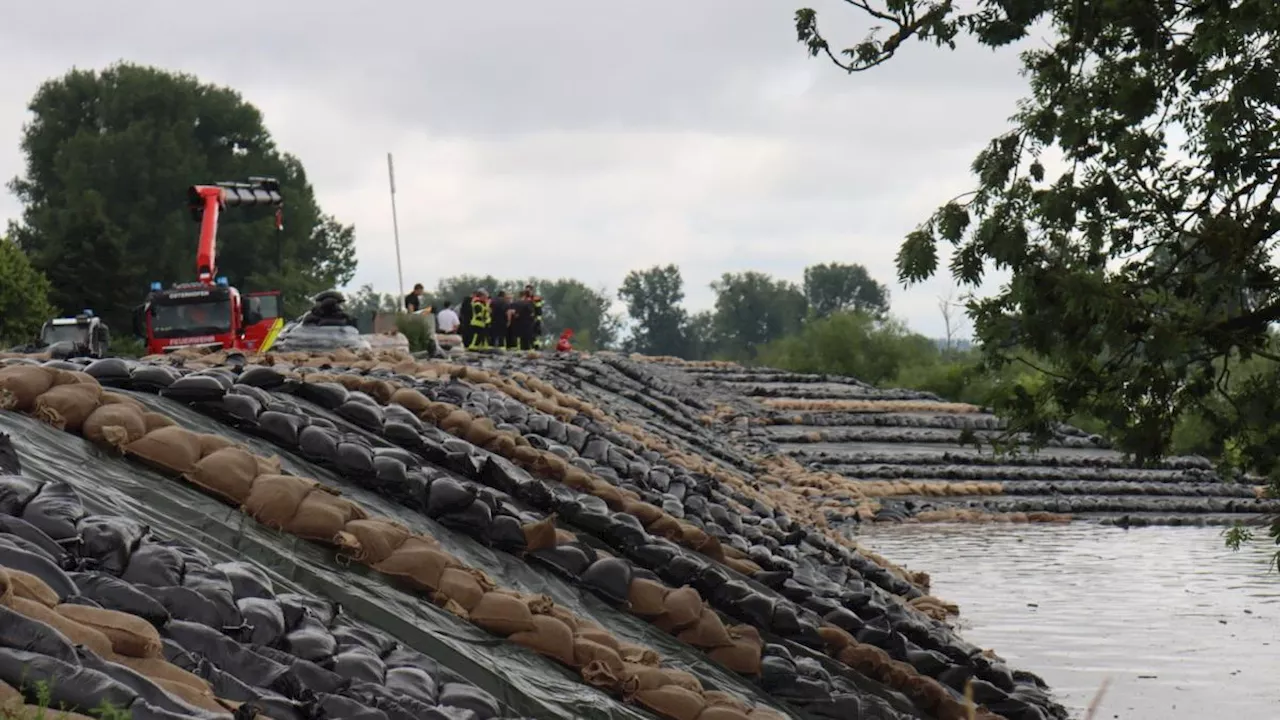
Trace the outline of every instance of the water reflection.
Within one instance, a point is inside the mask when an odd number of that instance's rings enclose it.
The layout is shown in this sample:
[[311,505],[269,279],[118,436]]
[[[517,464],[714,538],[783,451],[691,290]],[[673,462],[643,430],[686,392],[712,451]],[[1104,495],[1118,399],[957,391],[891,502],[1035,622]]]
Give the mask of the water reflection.
[[867,528],[861,541],[895,561],[931,573],[934,594],[961,605],[961,633],[973,643],[995,650],[1015,666],[1038,673],[1049,682],[1060,701],[1080,715],[1106,677],[1112,678],[1097,719],[1158,720],[1207,717],[1240,720],[1280,717],[1280,575],[1268,571],[1269,552],[1260,545],[1233,553],[1225,548],[1217,529],[1160,527],[1123,530],[1080,523],[1065,526],[883,525]]

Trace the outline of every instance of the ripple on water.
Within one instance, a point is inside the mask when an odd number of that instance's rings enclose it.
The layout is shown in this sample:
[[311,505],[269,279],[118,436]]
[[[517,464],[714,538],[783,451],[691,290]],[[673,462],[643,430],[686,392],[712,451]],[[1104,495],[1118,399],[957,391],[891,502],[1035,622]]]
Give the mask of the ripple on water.
[[1243,720],[1280,718],[1280,575],[1268,571],[1269,551],[1261,544],[1234,553],[1225,548],[1218,528],[1154,527],[1129,530],[1077,523],[1063,526],[954,525],[878,525],[867,527],[860,541],[892,560],[931,575],[933,594],[960,605],[962,634],[971,642],[994,650],[1016,667],[1041,674],[1063,704],[1079,716],[1107,677],[1111,682],[1096,718],[1128,720],[1168,720],[1172,718],[1227,718]]

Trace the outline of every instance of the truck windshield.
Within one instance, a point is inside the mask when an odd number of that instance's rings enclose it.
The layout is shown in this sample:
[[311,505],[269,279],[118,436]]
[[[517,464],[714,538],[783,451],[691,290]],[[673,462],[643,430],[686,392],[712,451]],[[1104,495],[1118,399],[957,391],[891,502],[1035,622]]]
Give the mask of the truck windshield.
[[272,319],[280,317],[279,295],[250,295],[248,301],[250,310],[256,312],[264,319]]
[[213,301],[164,304],[152,304],[151,328],[153,336],[157,338],[167,338],[222,334],[231,331],[231,300],[213,300]]
[[63,342],[88,343],[88,331],[87,326],[81,326],[73,324],[58,325],[46,324],[42,331],[41,339],[47,345]]

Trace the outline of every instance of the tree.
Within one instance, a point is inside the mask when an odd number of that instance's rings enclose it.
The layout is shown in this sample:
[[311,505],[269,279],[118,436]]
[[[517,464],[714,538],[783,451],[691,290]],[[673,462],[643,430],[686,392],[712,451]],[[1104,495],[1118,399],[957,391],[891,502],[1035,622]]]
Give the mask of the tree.
[[564,329],[571,329],[575,332],[574,343],[575,347],[586,350],[610,349],[617,338],[621,325],[621,319],[610,312],[612,302],[605,288],[594,289],[576,280],[571,279],[543,280],[534,282],[544,300],[544,335],[553,339],[559,336]]
[[0,344],[6,346],[30,343],[37,337],[44,322],[54,317],[56,312],[48,299],[51,287],[47,278],[32,266],[27,257],[15,243],[4,237],[0,237]]
[[774,279],[769,275],[753,271],[740,273],[727,273],[710,285],[716,294],[714,317],[714,331],[722,350],[730,356],[739,359],[753,359],[757,349],[768,342],[799,331],[806,313],[807,304],[803,293],[794,283]]
[[888,288],[874,280],[864,266],[857,264],[830,263],[810,266],[804,270],[804,294],[811,312],[818,317],[826,317],[837,311],[856,311],[878,316],[886,315],[889,310]]
[[[1020,103],[1012,130],[994,139],[974,160],[975,190],[946,204],[905,239],[897,259],[900,280],[916,283],[937,273],[939,240],[957,245],[949,271],[958,281],[974,287],[989,267],[1009,269],[1013,279],[992,298],[967,303],[989,367],[1016,361],[1020,352],[1053,359],[1039,388],[1024,388],[1003,408],[1017,429],[1045,432],[1050,421],[1086,410],[1105,422],[1118,447],[1145,461],[1169,452],[1180,417],[1204,417],[1220,457],[1269,475],[1280,492],[1280,355],[1273,351],[1271,328],[1280,317],[1280,270],[1273,252],[1280,229],[1280,123],[1280,5],[1273,2],[1188,2],[1032,0],[980,4],[974,12],[962,12],[949,1],[886,0],[852,3],[895,30],[888,40],[869,39],[841,54],[832,51],[811,9],[797,12],[797,31],[812,55],[826,54],[851,73],[888,61],[911,36],[954,47],[963,34],[990,48],[1003,47],[1045,27],[1052,37],[1021,54],[1031,95]],[[1238,366],[1261,358],[1267,365],[1241,382],[1231,382]],[[1044,159],[1049,150],[1061,155],[1063,171],[1050,174]],[[1271,532],[1280,543],[1280,521]]]
[[701,311],[690,316],[686,325],[685,333],[687,340],[686,353],[683,357],[689,360],[708,360],[713,358],[719,346],[719,342],[715,335],[715,323],[714,314],[709,311]]
[[629,351],[652,355],[667,355],[682,356],[687,350],[686,325],[688,318],[687,313],[680,305],[684,298],[682,277],[678,266],[672,264],[665,266],[655,266],[646,270],[629,272],[618,291],[618,297],[626,303],[628,316],[636,323],[626,345]]
[[188,185],[266,175],[280,180],[285,201],[284,232],[276,233],[267,208],[235,208],[222,215],[218,241],[218,269],[242,290],[281,289],[288,314],[305,312],[308,295],[349,282],[355,271],[354,229],[321,212],[299,159],[280,152],[263,124],[261,113],[231,89],[201,83],[192,76],[121,63],[99,72],[78,69],[42,84],[28,106],[34,116],[24,129],[21,146],[25,156],[25,174],[9,183],[24,205],[22,222],[12,228],[12,237],[53,284],[52,301],[67,308],[92,308],[116,327],[126,327],[132,308],[142,301],[150,282],[193,281],[198,229],[185,204]]
[[797,372],[847,375],[876,385],[890,383],[910,365],[939,364],[940,353],[935,343],[923,336],[910,332],[902,323],[892,320],[880,320],[864,312],[843,311],[808,323],[799,333],[776,340],[761,348],[758,360],[763,364]]

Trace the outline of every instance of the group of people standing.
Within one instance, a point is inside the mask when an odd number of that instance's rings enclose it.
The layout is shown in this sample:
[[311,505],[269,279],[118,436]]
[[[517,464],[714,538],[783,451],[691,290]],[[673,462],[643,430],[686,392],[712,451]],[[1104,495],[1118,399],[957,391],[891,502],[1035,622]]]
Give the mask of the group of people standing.
[[[519,296],[509,295],[501,289],[493,297],[483,288],[478,289],[454,312],[451,302],[445,301],[437,316],[437,331],[443,333],[460,333],[465,348],[472,350],[490,349],[517,350],[541,349],[542,345],[543,298],[535,292],[533,285],[527,285]],[[406,311],[420,312],[420,299],[423,292],[422,284],[418,284],[405,299]]]

